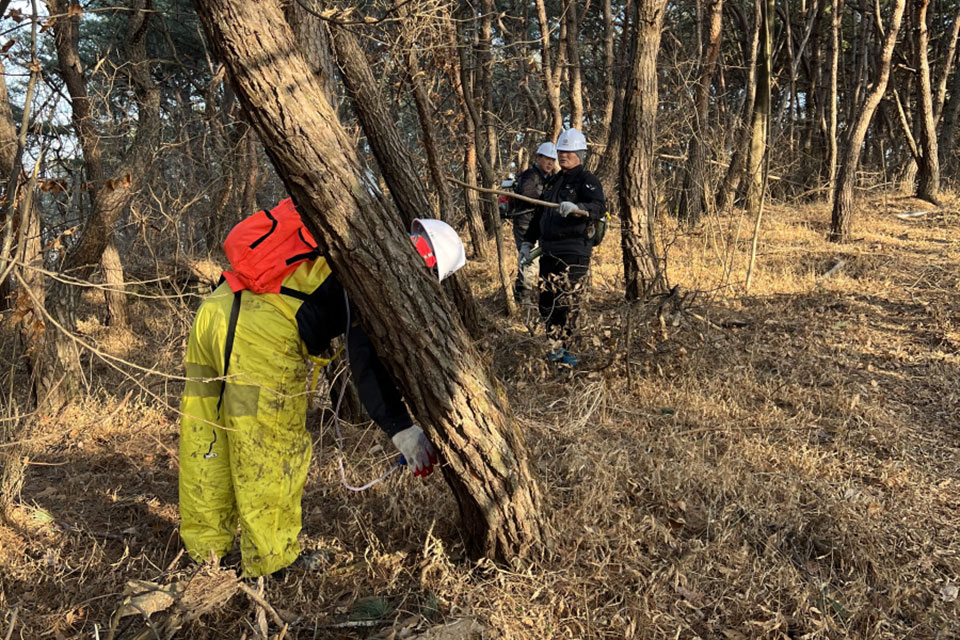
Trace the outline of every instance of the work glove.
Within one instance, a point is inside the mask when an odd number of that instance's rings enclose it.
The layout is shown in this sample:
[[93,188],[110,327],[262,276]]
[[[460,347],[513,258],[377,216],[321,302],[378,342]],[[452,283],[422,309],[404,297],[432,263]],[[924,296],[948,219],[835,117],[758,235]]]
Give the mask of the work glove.
[[426,477],[432,473],[434,464],[438,462],[436,452],[423,431],[419,426],[414,425],[394,435],[391,440],[403,456],[407,465],[416,477]]
[[567,201],[559,202],[559,213],[562,217],[566,217],[574,211],[579,209],[578,205],[575,203]]
[[531,253],[533,248],[533,244],[525,241],[521,243],[519,251],[520,259],[519,261],[521,265],[529,264],[531,260]]

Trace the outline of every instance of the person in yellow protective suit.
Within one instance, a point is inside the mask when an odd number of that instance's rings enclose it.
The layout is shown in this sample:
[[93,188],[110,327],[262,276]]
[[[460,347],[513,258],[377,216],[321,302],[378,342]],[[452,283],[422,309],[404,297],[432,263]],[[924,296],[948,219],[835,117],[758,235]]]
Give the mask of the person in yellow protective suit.
[[[230,284],[240,270],[225,273],[228,277],[201,305],[191,330],[186,355],[186,382],[181,405],[180,446],[180,491],[181,535],[189,556],[198,561],[224,557],[232,550],[238,522],[243,573],[247,577],[269,575],[296,563],[300,550],[298,536],[301,529],[301,497],[311,455],[311,441],[305,426],[306,404],[306,355],[319,355],[334,337],[345,332],[347,321],[347,298],[324,258],[313,255],[299,263],[268,292],[234,291]],[[376,423],[389,435],[415,475],[428,476],[437,457],[422,430],[412,422],[393,379],[381,362],[361,326],[352,326],[347,335],[352,375],[362,403]],[[417,221],[411,239],[429,266],[435,266],[441,279],[464,264],[463,248],[453,229],[438,220]]]

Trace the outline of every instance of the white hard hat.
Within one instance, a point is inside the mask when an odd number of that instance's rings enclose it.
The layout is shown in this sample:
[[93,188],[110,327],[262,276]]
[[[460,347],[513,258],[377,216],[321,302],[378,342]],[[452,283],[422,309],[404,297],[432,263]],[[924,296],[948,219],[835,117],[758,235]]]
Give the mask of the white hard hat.
[[557,159],[557,147],[551,142],[543,142],[538,148],[536,152],[537,155],[541,155],[553,159]]
[[564,131],[560,134],[556,147],[558,151],[587,151],[587,146],[585,137],[578,129],[572,128]]
[[[436,219],[414,219],[411,225],[411,239],[422,257],[426,260],[428,266],[436,266],[440,282],[466,264],[465,249],[456,231],[446,222]],[[423,247],[421,242],[417,241],[422,238],[426,240],[428,247]]]

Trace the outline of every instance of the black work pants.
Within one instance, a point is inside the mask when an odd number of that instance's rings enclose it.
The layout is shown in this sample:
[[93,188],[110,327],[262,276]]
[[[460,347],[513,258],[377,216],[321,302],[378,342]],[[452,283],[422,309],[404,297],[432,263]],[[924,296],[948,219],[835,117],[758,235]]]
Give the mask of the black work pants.
[[540,284],[539,307],[540,315],[545,321],[548,336],[565,344],[576,327],[582,291],[584,284],[583,279],[589,268],[590,256],[581,254],[544,254],[540,258]]

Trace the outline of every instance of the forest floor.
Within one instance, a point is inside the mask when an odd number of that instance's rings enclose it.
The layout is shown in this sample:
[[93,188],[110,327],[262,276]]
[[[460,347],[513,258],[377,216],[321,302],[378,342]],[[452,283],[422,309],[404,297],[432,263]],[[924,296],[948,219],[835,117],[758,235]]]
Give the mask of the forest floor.
[[[623,302],[618,230],[614,227],[595,257],[592,289],[582,321],[581,370],[559,370],[543,361],[547,341],[530,318],[504,318],[492,261],[466,267],[490,326],[478,340],[502,383],[540,481],[555,548],[540,561],[513,569],[465,559],[459,536],[456,505],[438,474],[423,482],[399,472],[365,493],[349,493],[340,484],[333,432],[314,419],[315,454],[303,502],[303,547],[315,553],[320,569],[267,582],[262,598],[298,621],[284,630],[270,619],[271,638],[410,638],[433,626],[433,637],[471,637],[439,626],[466,617],[479,623],[486,638],[960,638],[960,215],[956,198],[938,210],[897,196],[878,196],[860,206],[855,242],[838,246],[824,240],[830,216],[824,205],[767,209],[752,288],[742,286],[753,223],[736,215],[709,219],[693,232],[665,226],[670,283],[680,287],[673,296],[628,308]],[[196,299],[133,299],[134,333],[121,335],[103,325],[95,294],[81,332],[101,353],[89,359],[87,399],[36,423],[15,526],[0,526],[0,638],[106,638],[128,580],[185,584],[199,569],[181,556],[177,525],[177,414],[182,356]],[[175,637],[197,639],[257,637],[259,608],[248,594],[211,595]],[[373,428],[363,424],[346,432],[347,474],[355,485],[377,476],[389,466],[391,444]],[[161,638],[130,608],[117,622],[117,638]],[[911,220],[893,214],[930,209]]]

